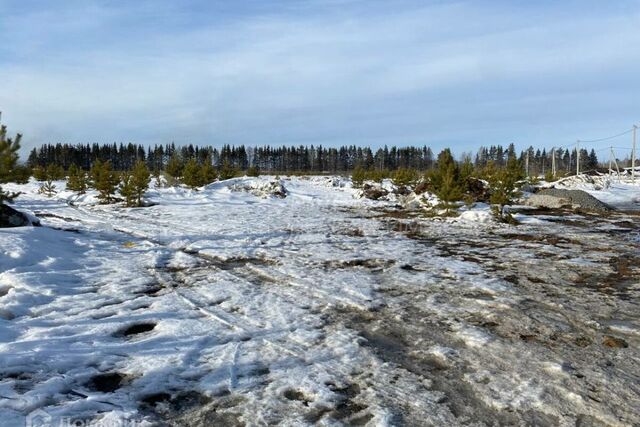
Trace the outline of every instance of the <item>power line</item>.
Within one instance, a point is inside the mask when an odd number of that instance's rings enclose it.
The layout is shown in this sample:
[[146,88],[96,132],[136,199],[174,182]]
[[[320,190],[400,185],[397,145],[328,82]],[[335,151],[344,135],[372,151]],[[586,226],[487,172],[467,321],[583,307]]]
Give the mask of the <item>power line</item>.
[[585,140],[581,139],[578,141],[582,142],[587,143],[592,143],[604,141],[616,138],[630,133],[634,130],[633,129],[633,128],[630,129],[618,134],[602,138],[590,140]]

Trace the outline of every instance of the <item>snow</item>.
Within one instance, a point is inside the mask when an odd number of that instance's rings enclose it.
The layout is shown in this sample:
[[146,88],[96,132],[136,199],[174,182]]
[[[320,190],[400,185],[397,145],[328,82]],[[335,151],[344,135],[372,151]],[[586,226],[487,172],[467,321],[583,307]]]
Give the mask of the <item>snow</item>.
[[[522,312],[521,285],[515,285],[476,262],[447,253],[431,241],[419,241],[393,229],[393,221],[380,216],[379,207],[395,203],[360,199],[348,180],[338,177],[272,177],[236,178],[197,189],[153,186],[146,197],[152,206],[141,208],[98,205],[95,192],[80,196],[66,191],[64,182],[55,182],[59,192],[50,199],[37,193],[38,183],[7,187],[23,191],[16,208],[38,214],[44,226],[0,230],[0,411],[4,425],[23,425],[30,411],[43,410],[51,417],[72,417],[115,424],[130,421],[154,425],[160,409],[192,392],[220,406],[215,411],[242,416],[249,425],[306,425],[313,410],[323,424],[347,424],[362,416],[371,425],[396,425],[399,410],[411,420],[427,420],[439,426],[462,423],[443,402],[457,397],[434,386],[437,382],[396,365],[399,355],[381,356],[397,331],[378,336],[385,325],[375,324],[377,313],[389,309],[391,319],[410,331],[404,340],[422,346],[411,354],[421,361],[434,359],[452,372],[462,364],[471,370],[459,376],[491,407],[525,412],[535,410],[571,420],[574,415],[566,406],[553,406],[554,398],[547,389],[569,397],[573,386],[557,375],[562,362],[549,351],[543,361],[531,355],[518,337],[516,344],[481,324]],[[464,237],[445,246],[452,252],[465,246],[466,256],[485,256],[486,229],[493,233],[512,226],[495,223],[486,204],[462,209],[459,217],[444,221],[417,220],[419,228],[444,241]],[[126,381],[113,391],[101,391],[90,386],[92,378],[105,373],[120,373]],[[611,258],[604,250],[598,255],[567,257],[567,268],[593,268]],[[452,337],[438,343],[436,335],[409,333],[423,322],[432,322]],[[172,401],[146,411],[140,402],[156,393],[167,393]],[[554,225],[551,221],[522,215],[526,233]],[[505,250],[498,262],[518,261],[519,268],[528,269],[523,251]],[[638,334],[635,323],[609,322],[609,329],[631,335]],[[270,196],[274,181],[286,188],[286,198]],[[396,308],[398,304],[421,309],[419,316]],[[603,408],[599,419],[611,421],[610,408]],[[191,417],[203,416],[206,406],[189,413]],[[346,404],[354,413],[339,415]],[[146,325],[139,334],[126,331]]]
[[490,223],[494,221],[494,216],[488,207],[482,207],[480,208],[466,210],[461,213],[458,218],[461,220],[469,222],[483,224]]

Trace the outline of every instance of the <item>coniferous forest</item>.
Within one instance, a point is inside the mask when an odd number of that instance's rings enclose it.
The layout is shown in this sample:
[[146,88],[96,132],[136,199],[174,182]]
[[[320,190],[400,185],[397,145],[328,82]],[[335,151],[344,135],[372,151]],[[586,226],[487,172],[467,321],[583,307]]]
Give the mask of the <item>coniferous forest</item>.
[[[426,146],[418,147],[385,147],[374,150],[368,147],[346,146],[331,148],[320,146],[274,147],[270,146],[252,147],[224,145],[220,148],[189,145],[181,146],[170,144],[148,147],[132,144],[82,144],[74,145],[57,143],[44,145],[31,151],[28,160],[28,166],[44,168],[54,165],[67,170],[73,165],[88,171],[96,160],[110,163],[114,171],[132,170],[137,161],[144,161],[149,170],[156,172],[183,168],[192,159],[199,165],[208,163],[217,168],[225,167],[238,171],[246,171],[252,167],[263,173],[334,173],[349,172],[359,167],[368,170],[392,170],[402,169],[431,170],[435,165],[436,160],[432,149]],[[552,151],[530,148],[517,154],[513,144],[506,147],[499,145],[479,148],[476,154],[463,154],[461,160],[470,159],[475,167],[484,167],[490,162],[503,167],[510,157],[517,157],[524,164],[528,154],[529,175],[542,175],[552,168]],[[555,152],[556,170],[561,173],[570,173],[576,169],[576,149],[559,149]],[[598,158],[594,150],[580,149],[581,171],[598,168]]]

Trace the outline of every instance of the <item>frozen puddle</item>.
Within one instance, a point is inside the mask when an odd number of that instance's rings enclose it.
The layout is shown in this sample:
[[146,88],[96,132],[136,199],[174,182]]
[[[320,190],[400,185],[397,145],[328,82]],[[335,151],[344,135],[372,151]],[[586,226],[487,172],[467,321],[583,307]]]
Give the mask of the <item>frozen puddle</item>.
[[[232,191],[222,182],[197,192],[174,188],[152,190],[153,207],[133,209],[79,203],[74,207],[61,200],[37,196],[35,184],[24,185],[18,207],[42,213],[44,228],[0,229],[0,413],[4,425],[23,425],[32,411],[58,420],[148,425],[483,425],[630,425],[640,423],[638,304],[638,242],[590,217],[575,226],[552,220],[532,221],[519,227],[439,221],[380,214],[386,206],[354,198],[349,186],[335,186],[335,178],[285,179],[286,197],[255,193],[272,185],[242,178]],[[637,233],[638,217],[615,218]]]

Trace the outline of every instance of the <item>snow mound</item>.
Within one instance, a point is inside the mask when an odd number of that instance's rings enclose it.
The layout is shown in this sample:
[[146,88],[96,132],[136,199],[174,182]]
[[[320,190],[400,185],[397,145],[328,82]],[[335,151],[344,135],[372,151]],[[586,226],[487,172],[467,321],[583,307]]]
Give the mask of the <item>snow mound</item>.
[[469,222],[479,223],[484,224],[489,223],[494,221],[494,217],[488,209],[474,209],[461,212],[458,219]]
[[270,197],[285,198],[288,193],[281,180],[274,179],[269,181],[255,180],[249,180],[237,182],[230,184],[228,188],[234,192],[246,192],[262,198],[268,198]]

